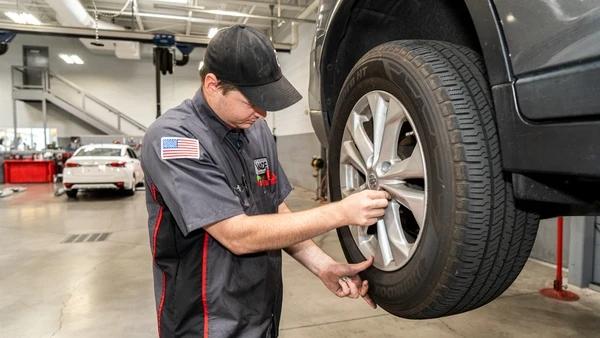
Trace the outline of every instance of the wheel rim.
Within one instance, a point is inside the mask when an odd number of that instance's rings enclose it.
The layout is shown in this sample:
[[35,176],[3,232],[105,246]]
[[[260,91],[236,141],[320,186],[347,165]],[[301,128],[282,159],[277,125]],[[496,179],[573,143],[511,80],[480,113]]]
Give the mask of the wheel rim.
[[427,181],[426,168],[420,138],[408,111],[400,101],[387,92],[378,90],[369,92],[360,98],[353,108],[348,118],[342,140],[340,155],[340,185],[342,198],[366,189],[384,190],[390,193],[392,197],[382,220],[369,227],[349,226],[353,238],[358,248],[365,257],[374,256],[374,267],[386,271],[394,271],[403,267],[411,258],[418,246],[425,226],[425,218],[427,207]]

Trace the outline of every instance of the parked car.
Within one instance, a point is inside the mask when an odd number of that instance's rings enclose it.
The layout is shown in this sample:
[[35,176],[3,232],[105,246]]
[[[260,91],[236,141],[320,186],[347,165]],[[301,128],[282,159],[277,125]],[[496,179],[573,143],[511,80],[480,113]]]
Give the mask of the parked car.
[[133,195],[137,185],[143,184],[144,176],[139,160],[135,152],[128,145],[110,144],[93,144],[83,146],[76,150],[72,157],[66,162],[63,174],[63,182],[68,198],[75,198],[80,189],[112,189],[121,190],[129,195]]
[[322,0],[319,9],[315,38],[311,54],[310,115],[316,134],[326,151],[330,198],[334,201],[364,189],[384,189],[394,196],[382,222],[367,229],[351,226],[337,230],[347,260],[354,263],[374,255],[374,265],[362,275],[369,280],[371,297],[383,308],[396,316],[418,319],[452,315],[480,307],[502,294],[521,272],[533,246],[540,218],[600,213],[600,44],[600,1],[490,0],[463,0],[344,1]]

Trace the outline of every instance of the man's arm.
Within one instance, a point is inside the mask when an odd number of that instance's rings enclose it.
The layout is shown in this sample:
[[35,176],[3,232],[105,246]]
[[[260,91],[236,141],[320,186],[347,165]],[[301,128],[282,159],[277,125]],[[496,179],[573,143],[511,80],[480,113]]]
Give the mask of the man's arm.
[[[346,297],[357,298],[361,295],[372,308],[376,308],[376,304],[368,295],[368,281],[362,281],[358,273],[369,267],[372,263],[372,258],[364,262],[356,264],[341,264],[335,261],[320,248],[310,239],[290,246],[284,249],[292,257],[304,266],[322,281],[327,288],[339,297]],[[279,213],[291,213],[291,211],[284,202],[279,207]],[[344,281],[342,277],[349,277]]]
[[301,242],[341,226],[349,224],[364,226],[368,226],[376,222],[378,218],[383,216],[387,205],[389,194],[381,191],[366,190],[348,197],[341,201],[312,209],[294,213],[271,214],[250,216],[244,215],[235,216],[205,227],[206,231],[229,250],[238,255],[276,249],[282,249]]

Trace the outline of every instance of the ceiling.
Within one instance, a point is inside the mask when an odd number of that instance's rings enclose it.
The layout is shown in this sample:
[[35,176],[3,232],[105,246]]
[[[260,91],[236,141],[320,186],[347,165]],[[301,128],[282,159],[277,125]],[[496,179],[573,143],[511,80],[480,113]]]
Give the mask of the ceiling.
[[[220,28],[236,24],[244,24],[257,28],[266,34],[274,36],[274,42],[283,42],[289,39],[292,31],[291,27],[292,23],[314,22],[318,0],[225,0],[218,1],[200,0],[79,0],[93,19],[95,13],[94,4],[97,10],[98,19],[116,24],[124,27],[129,31],[149,33],[165,32],[180,36],[199,37],[206,38],[211,28]],[[13,23],[3,12],[9,11],[28,12],[36,16],[44,25],[59,25],[56,19],[56,12],[43,0],[0,0],[0,23]]]

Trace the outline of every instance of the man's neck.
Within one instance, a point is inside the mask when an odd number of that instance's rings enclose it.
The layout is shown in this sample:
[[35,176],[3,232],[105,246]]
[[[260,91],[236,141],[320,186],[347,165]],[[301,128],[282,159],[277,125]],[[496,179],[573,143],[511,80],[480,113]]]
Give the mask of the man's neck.
[[201,88],[201,92],[204,99],[207,105],[215,115],[223,124],[225,126],[229,129],[233,129],[233,127],[226,122],[219,112],[218,109],[214,109],[218,106],[217,105],[214,99],[209,95],[205,95],[204,91]]

